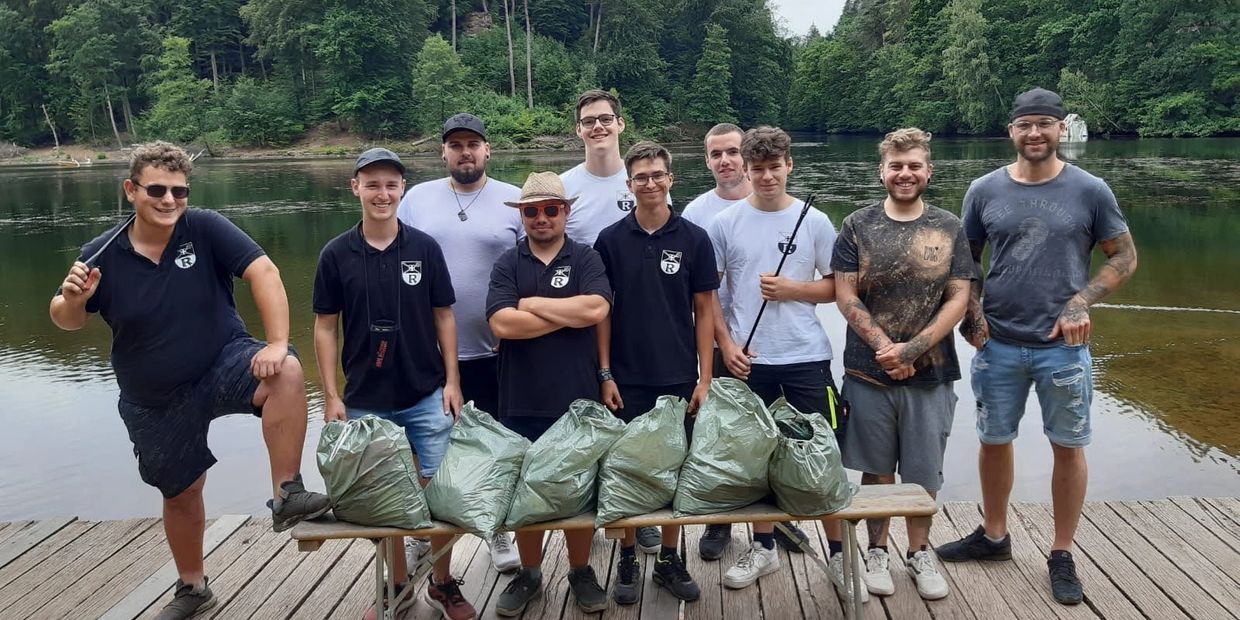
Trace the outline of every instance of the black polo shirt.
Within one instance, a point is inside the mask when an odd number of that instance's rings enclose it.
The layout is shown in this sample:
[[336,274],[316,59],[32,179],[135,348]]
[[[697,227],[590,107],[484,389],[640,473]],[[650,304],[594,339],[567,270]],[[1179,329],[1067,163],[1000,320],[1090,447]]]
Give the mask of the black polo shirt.
[[[573,401],[580,398],[595,400],[599,398],[597,342],[595,327],[563,328],[534,339],[500,340],[499,417],[557,417],[564,414]],[[587,245],[577,243],[566,237],[564,245],[550,265],[546,265],[531,253],[527,237],[522,239],[496,261],[491,274],[487,303],[487,318],[503,308],[517,308],[520,298],[531,297],[565,298],[593,294],[612,300],[611,289],[598,253]]]
[[673,212],[663,227],[651,234],[641,228],[633,211],[626,216],[604,229],[595,243],[614,291],[615,301],[612,309],[610,363],[617,382],[623,384],[661,386],[698,381],[693,294],[719,289],[719,281],[712,244],[705,230]]
[[[135,251],[127,233],[121,233],[96,261],[102,275],[96,292],[87,302],[86,311],[99,314],[113,331],[111,361],[122,398],[138,404],[155,407],[169,403],[178,387],[199,379],[211,367],[225,344],[248,333],[236,309],[233,294],[233,277],[240,277],[252,262],[264,254],[258,244],[225,217],[213,211],[190,208],[181,216],[158,264]],[[123,224],[119,224],[82,247],[79,262],[92,255]]]
[[[454,291],[441,248],[432,237],[405,224],[400,224],[396,240],[383,250],[376,249],[363,239],[360,223],[329,242],[321,252],[314,283],[313,311],[321,315],[341,314],[344,334],[341,359],[346,379],[343,400],[348,407],[387,412],[409,408],[444,385],[445,373],[434,324],[433,309],[451,306],[455,301]],[[377,348],[384,335],[372,333],[371,326],[377,321],[387,321],[399,328],[388,336],[390,345],[384,353],[383,368],[376,367]]]

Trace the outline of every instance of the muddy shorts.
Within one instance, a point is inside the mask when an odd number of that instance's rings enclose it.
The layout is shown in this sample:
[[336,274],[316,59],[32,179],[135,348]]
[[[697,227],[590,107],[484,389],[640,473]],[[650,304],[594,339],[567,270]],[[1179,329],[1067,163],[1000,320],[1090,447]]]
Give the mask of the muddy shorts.
[[[253,406],[253,399],[260,382],[251,372],[251,359],[267,344],[250,337],[237,338],[224,346],[213,364],[198,381],[186,384],[177,389],[168,403],[160,406],[147,406],[120,398],[118,408],[131,440],[142,480],[159,489],[165,498],[176,497],[188,488],[217,461],[207,444],[209,423],[214,419],[226,414],[249,413],[261,417],[261,409]],[[296,352],[290,347],[289,353],[296,358]]]
[[1015,346],[991,339],[974,358],[972,364],[972,386],[977,400],[976,421],[977,432],[981,443],[996,445],[1009,443],[1017,437],[1020,422],[1025,412],[1030,386],[1035,389],[1041,409],[1044,433],[1052,443],[1065,447],[1083,447],[1091,441],[1090,408],[1092,397],[1092,359],[1087,345],[1072,346],[1064,345],[1042,348]]
[[952,426],[957,399],[951,382],[925,386],[878,386],[850,375],[845,375],[842,395],[850,404],[849,426],[841,444],[844,467],[876,475],[892,475],[899,471],[900,482],[919,484],[928,491],[936,492],[943,487],[942,467],[945,449]]

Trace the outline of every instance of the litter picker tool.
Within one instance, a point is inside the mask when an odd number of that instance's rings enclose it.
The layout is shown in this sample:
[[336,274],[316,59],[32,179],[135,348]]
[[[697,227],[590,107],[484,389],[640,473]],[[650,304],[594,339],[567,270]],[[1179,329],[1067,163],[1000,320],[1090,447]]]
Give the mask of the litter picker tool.
[[[779,276],[788,256],[792,253],[796,236],[807,214],[812,207],[816,197],[811,193],[807,198],[796,223],[788,239],[785,243],[784,250],[778,265],[773,276]],[[769,301],[764,299],[755,319],[742,350],[747,356],[749,353],[749,348],[756,332],[756,330]]]

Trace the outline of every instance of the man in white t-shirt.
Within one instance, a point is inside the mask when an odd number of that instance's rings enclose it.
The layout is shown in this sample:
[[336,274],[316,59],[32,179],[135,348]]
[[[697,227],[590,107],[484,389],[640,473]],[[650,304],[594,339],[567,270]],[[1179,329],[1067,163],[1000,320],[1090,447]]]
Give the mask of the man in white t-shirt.
[[[472,114],[460,113],[448,119],[443,126],[442,158],[446,163],[450,176],[417,184],[406,192],[398,208],[398,219],[432,236],[442,249],[456,293],[455,313],[458,337],[458,355],[461,389],[464,400],[493,415],[498,415],[498,358],[495,352],[497,340],[492,333],[485,312],[491,270],[497,258],[515,245],[523,230],[519,213],[503,203],[520,199],[520,188],[486,176],[486,164],[491,154],[483,121]],[[497,571],[515,570],[521,565],[509,533],[498,533],[489,543],[493,562]]]
[[687,205],[682,214],[684,218],[706,229],[716,216],[731,204],[748,196],[751,192],[752,186],[743,168],[744,164],[740,149],[744,131],[733,123],[720,123],[711,128],[705,136],[705,161],[715,180],[716,186],[700,195]]
[[586,161],[559,175],[567,195],[579,197],[570,212],[565,235],[579,243],[593,245],[600,231],[628,214],[636,205],[635,197],[626,185],[627,177],[619,146],[619,136],[626,129],[619,100],[607,91],[593,89],[584,92],[579,98],[575,110],[575,131],[584,143]]
[[[716,337],[727,372],[743,381],[768,405],[782,396],[798,411],[828,415],[834,385],[830,368],[832,349],[815,311],[817,304],[834,302],[835,287],[830,264],[836,231],[823,211],[809,210],[799,228],[795,227],[805,204],[786,193],[787,180],[793,166],[790,136],[778,128],[760,127],[747,131],[740,146],[745,170],[752,184],[752,194],[722,211],[708,226],[724,288],[732,301],[724,314],[725,325],[716,325]],[[779,557],[775,547],[774,523],[753,523],[753,541],[723,577],[725,587],[746,588],[762,576],[779,570]],[[823,520],[831,550],[832,578],[842,586],[840,527],[836,520]],[[747,350],[744,345],[764,301],[768,303]],[[788,522],[783,525],[804,542],[805,534]],[[799,551],[798,541],[788,539],[783,546],[791,551]],[[773,275],[783,256],[787,255],[780,276]]]

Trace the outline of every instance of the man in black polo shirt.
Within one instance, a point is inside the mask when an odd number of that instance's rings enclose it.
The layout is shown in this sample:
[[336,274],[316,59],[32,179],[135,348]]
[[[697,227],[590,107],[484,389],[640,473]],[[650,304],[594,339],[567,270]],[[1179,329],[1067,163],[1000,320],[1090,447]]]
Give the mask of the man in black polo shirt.
[[[521,200],[504,203],[520,209],[526,236],[497,260],[491,275],[487,305],[489,325],[500,340],[499,417],[504,425],[535,442],[578,399],[596,399],[599,395],[596,326],[609,314],[612,294],[602,262],[596,251],[567,237],[564,231],[571,204],[557,175],[550,172],[532,173],[522,188]],[[542,533],[535,532],[516,535],[522,567],[497,600],[496,613],[507,616],[519,615],[531,599],[541,594]],[[589,614],[607,608],[606,594],[588,563],[593,532],[589,530],[564,531],[570,567],[568,580],[578,606]]]
[[[599,356],[602,369],[602,401],[626,422],[652,409],[660,395],[672,395],[687,399],[689,412],[695,413],[709,391],[713,357],[713,292],[720,285],[712,246],[706,231],[675,213],[666,202],[673,182],[670,153],[658,144],[649,141],[636,143],[624,157],[628,185],[636,198],[636,208],[619,221],[603,229],[594,245],[603,261],[616,298],[610,317],[599,325]],[[620,605],[638,602],[642,584],[635,549],[638,543],[646,553],[659,551],[652,579],[681,600],[697,600],[700,592],[677,552],[680,527],[664,526],[661,536],[658,527],[626,529],[622,545],[613,597]],[[691,417],[685,423],[691,430]]]
[[[430,236],[399,221],[396,212],[405,187],[403,164],[395,153],[383,148],[371,148],[358,157],[351,186],[363,209],[360,223],[330,241],[321,252],[314,285],[315,349],[324,390],[325,421],[341,421],[373,415],[402,426],[416,455],[421,485],[427,485],[445,455],[452,427],[462,405],[457,358],[457,332],[452,307],[456,297],[440,245]],[[475,612],[450,574],[451,553],[444,554],[435,564],[425,599],[451,620],[475,617]],[[347,387],[341,397],[337,381],[337,336],[342,314],[344,327],[342,360]],[[406,554],[397,553],[393,569],[398,576],[407,574]],[[432,552],[444,547],[450,537],[431,537]],[[397,537],[394,548],[403,549],[403,541]]]
[[[111,361],[120,391],[118,408],[133,444],[141,478],[162,492],[165,533],[179,574],[173,600],[160,612],[159,619],[183,619],[216,603],[203,572],[204,505],[202,495],[206,472],[216,461],[207,444],[208,425],[215,416],[248,411],[260,416],[271,467],[273,527],[278,532],[331,509],[327,496],[305,490],[298,471],[306,432],[306,405],[302,367],[289,344],[288,304],[278,269],[251,238],[219,213],[187,208],[192,161],[185,151],[164,141],[135,148],[123,190],[136,211],[133,217],[86,244],[49,306],[55,325],[70,332],[84,327],[91,313],[99,313],[113,331]],[[232,278],[240,277],[249,284],[269,342],[251,338],[235,308]]]

